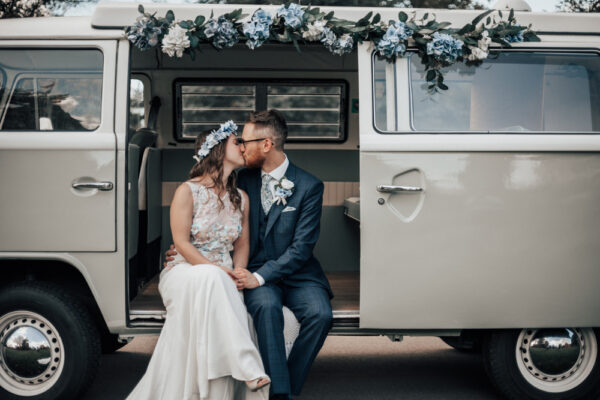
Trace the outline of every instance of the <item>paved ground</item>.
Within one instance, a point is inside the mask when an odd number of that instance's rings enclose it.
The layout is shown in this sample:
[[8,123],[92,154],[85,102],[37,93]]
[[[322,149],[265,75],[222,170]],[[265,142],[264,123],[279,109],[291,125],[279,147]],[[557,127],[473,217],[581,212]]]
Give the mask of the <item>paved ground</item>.
[[[499,400],[503,399],[493,389],[486,376],[479,356],[459,353],[446,345],[438,338],[406,338],[402,343],[394,343],[384,337],[338,337],[330,336],[327,340],[313,367],[303,392],[297,400],[347,400],[351,399],[370,400],[417,400],[441,399],[448,400]],[[124,399],[143,374],[157,340],[156,336],[136,338],[129,344],[114,354],[103,356],[98,377],[83,400]]]

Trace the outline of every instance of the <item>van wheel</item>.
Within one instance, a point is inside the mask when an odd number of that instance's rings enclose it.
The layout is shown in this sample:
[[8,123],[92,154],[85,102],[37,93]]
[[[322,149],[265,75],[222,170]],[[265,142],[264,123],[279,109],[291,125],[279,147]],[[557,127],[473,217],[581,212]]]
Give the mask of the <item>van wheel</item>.
[[598,354],[598,332],[590,328],[560,328],[558,329],[528,329],[496,332],[489,335],[484,344],[483,354],[486,371],[494,384],[507,398],[514,400],[585,400],[600,398],[600,358]]
[[24,399],[35,400],[79,398],[84,389],[88,388],[97,370],[100,359],[100,338],[93,320],[83,304],[76,298],[57,285],[45,282],[26,282],[4,287],[0,291],[0,399]]
[[123,341],[119,341],[119,335],[115,334],[107,334],[102,336],[101,341],[101,348],[102,354],[111,354],[115,352],[126,345],[128,343]]

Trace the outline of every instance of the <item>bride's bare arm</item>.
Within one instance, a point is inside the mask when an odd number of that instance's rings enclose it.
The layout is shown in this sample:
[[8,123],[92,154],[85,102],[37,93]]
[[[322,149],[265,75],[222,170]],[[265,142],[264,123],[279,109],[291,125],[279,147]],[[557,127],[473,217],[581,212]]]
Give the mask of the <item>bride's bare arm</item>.
[[250,205],[248,196],[243,190],[242,192],[244,208],[242,216],[242,231],[240,235],[233,245],[234,249],[233,256],[233,261],[234,269],[244,269],[247,267],[250,247],[249,234],[249,209]]
[[[178,253],[180,253],[188,263],[193,265],[202,264],[214,264],[203,256],[190,241],[190,234],[193,217],[193,195],[189,186],[185,184],[179,186],[174,195],[170,210],[170,225],[174,243]],[[230,272],[223,267],[219,266],[227,272]]]

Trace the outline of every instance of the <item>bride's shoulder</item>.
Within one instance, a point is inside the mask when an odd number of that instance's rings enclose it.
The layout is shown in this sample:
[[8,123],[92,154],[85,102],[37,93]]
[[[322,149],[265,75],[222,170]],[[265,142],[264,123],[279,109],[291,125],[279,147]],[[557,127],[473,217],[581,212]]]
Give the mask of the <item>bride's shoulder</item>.
[[202,183],[196,180],[187,180],[177,188],[176,195],[178,191],[183,195],[191,196],[195,199],[197,198],[204,199],[208,197],[208,190],[206,186]]

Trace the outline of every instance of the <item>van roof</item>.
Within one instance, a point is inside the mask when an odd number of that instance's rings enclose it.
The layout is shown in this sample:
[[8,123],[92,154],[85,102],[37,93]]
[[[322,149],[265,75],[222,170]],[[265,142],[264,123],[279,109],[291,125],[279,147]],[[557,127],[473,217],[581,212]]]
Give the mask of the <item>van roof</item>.
[[[0,39],[31,39],[36,38],[51,39],[113,39],[123,37],[123,28],[133,24],[139,15],[138,8],[139,3],[115,3],[105,2],[97,5],[92,17],[51,17],[4,19],[0,25]],[[579,34],[600,35],[600,14],[588,13],[549,13],[515,12],[518,23],[524,26],[532,24],[533,30],[541,34],[565,34],[572,33]],[[168,10],[173,10],[177,20],[192,19],[199,14],[209,17],[212,10],[216,16],[241,8],[247,14],[259,7],[255,5],[213,4],[177,4],[151,3],[143,5],[147,12],[165,15]],[[333,7],[321,7],[325,12],[335,11],[337,17],[353,20],[358,20],[370,11],[381,14],[384,20],[397,19],[399,8]],[[408,13],[415,11],[421,15],[426,12],[435,13],[438,21],[450,21],[454,27],[461,27],[483,11],[479,10],[414,9],[402,9]],[[260,6],[262,8],[274,14],[280,6]]]

